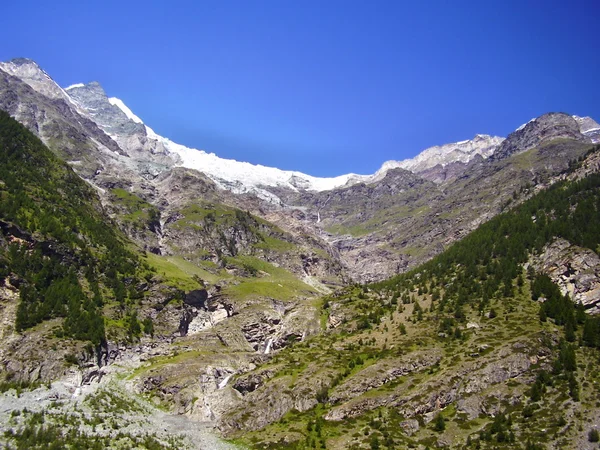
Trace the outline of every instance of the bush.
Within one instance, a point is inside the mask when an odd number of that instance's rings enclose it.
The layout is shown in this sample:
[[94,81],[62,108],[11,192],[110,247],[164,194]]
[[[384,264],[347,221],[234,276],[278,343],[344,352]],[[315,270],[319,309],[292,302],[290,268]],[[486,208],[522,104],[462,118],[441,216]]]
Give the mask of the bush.
[[597,429],[591,429],[588,434],[588,438],[589,442],[599,442],[600,440],[600,435]]
[[434,430],[438,432],[441,432],[445,430],[445,420],[441,414],[438,414],[433,421],[434,425]]

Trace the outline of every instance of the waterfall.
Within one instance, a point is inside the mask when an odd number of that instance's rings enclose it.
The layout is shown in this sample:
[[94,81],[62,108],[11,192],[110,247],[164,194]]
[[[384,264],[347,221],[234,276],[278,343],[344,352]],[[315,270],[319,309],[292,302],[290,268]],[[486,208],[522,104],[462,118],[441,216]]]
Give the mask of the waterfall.
[[270,352],[273,340],[273,338],[269,338],[267,341],[266,347],[264,351],[264,354],[269,354]]
[[166,224],[166,219],[160,218],[159,219],[159,226],[156,232],[158,239],[158,245],[161,256],[162,255],[166,253],[163,251],[164,247],[164,228]]

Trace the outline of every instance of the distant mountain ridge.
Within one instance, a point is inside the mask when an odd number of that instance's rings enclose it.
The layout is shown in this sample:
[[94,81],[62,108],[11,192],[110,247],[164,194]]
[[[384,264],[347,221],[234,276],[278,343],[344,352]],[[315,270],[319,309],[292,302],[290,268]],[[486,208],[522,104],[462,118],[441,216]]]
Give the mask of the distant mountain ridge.
[[[0,69],[20,79],[42,94],[52,98],[64,100],[91,119],[126,152],[142,149],[156,155],[165,156],[159,161],[167,166],[181,166],[198,170],[206,174],[220,187],[236,193],[253,193],[266,200],[278,202],[278,198],[265,187],[280,187],[294,190],[325,191],[362,182],[369,183],[381,180],[391,168],[402,168],[417,174],[421,173],[427,178],[427,174],[436,168],[444,168],[452,165],[465,166],[476,157],[489,158],[506,140],[501,137],[478,134],[473,139],[427,148],[413,158],[400,161],[387,160],[375,174],[368,175],[346,174],[335,177],[316,177],[296,171],[292,171],[221,158],[215,154],[185,147],[157,134],[127,107],[124,102],[115,97],[108,97],[98,82],[76,84],[63,89],[31,59],[19,58],[0,64]],[[590,118],[573,116],[580,130],[594,142],[600,139],[600,125]],[[443,179],[436,174],[429,179],[438,182]]]
[[[442,251],[444,247],[503,210],[515,197],[531,195],[531,190],[548,186],[573,161],[582,156],[596,138],[600,127],[593,119],[561,113],[549,113],[531,120],[504,138],[477,134],[473,139],[429,148],[412,159],[385,162],[374,175],[347,174],[332,178],[313,177],[303,173],[221,158],[215,154],[189,148],[158,135],[119,99],[106,94],[99,83],[75,84],[62,89],[32,60],[20,59],[0,64],[0,107],[24,124],[101,193],[107,205],[115,202],[115,189],[136,195],[159,210],[162,218],[150,229],[142,231],[124,223],[122,228],[145,249],[165,255],[197,242],[194,233],[184,234],[173,228],[182,217],[195,214],[187,205],[201,201],[215,202],[252,213],[299,237],[308,237],[330,257],[341,264],[350,279],[369,282],[402,272]],[[326,261],[305,254],[305,261]],[[124,209],[117,205],[113,214],[118,215]]]

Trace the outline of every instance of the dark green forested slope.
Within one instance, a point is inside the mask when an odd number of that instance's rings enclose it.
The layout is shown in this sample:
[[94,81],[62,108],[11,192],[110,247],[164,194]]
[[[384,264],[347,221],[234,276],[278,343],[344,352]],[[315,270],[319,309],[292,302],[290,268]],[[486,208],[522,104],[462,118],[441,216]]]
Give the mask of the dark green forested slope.
[[20,332],[48,319],[65,318],[62,327],[56,334],[90,341],[98,346],[105,338],[104,319],[101,310],[107,299],[116,300],[126,311],[127,300],[137,295],[132,288],[139,269],[138,255],[127,249],[126,243],[104,215],[94,189],[75,174],[71,169],[48,150],[38,138],[4,112],[0,111],[0,247],[0,279],[6,278],[19,287],[20,301],[17,312],[16,327]]

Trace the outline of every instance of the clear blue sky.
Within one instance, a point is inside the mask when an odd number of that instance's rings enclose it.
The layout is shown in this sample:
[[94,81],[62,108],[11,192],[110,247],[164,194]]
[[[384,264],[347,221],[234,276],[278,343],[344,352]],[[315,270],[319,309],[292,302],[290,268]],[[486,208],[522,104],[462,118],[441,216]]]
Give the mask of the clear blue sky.
[[192,1],[13,1],[2,5],[0,61],[21,56],[36,60],[60,85],[99,80],[109,95],[119,97],[156,132],[180,143],[228,157],[323,176],[350,172],[373,173],[385,160],[410,158],[428,146],[467,139],[479,132],[504,136],[531,118],[553,110],[591,116],[600,121],[600,2],[596,1],[373,1],[294,0]]

